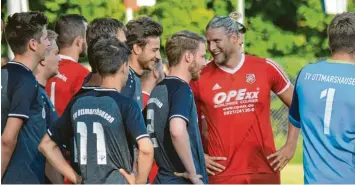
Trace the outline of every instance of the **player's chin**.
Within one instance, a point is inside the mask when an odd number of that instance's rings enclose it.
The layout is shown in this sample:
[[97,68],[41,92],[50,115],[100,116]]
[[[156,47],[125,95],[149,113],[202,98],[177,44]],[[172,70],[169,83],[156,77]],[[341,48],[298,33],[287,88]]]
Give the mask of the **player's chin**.
[[196,81],[200,79],[200,72],[193,74],[192,77],[192,81]]

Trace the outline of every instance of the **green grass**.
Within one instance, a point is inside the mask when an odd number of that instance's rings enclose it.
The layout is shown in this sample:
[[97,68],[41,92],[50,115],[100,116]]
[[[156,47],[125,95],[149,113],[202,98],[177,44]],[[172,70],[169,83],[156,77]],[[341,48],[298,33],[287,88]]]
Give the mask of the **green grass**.
[[304,184],[303,175],[303,165],[301,164],[288,164],[281,172],[281,183],[284,184]]

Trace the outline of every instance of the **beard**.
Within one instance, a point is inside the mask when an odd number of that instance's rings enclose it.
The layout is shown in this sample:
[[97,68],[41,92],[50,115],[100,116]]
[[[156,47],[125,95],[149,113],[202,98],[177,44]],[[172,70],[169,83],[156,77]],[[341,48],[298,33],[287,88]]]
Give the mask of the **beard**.
[[200,78],[200,74],[201,66],[198,66],[195,60],[189,67],[188,69],[191,75],[191,80],[195,81],[199,79]]

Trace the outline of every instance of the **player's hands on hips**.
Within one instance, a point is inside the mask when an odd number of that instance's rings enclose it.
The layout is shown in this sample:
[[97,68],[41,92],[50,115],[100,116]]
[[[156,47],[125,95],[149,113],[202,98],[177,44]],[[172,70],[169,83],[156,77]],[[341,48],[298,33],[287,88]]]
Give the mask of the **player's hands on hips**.
[[213,157],[206,154],[205,153],[205,158],[207,171],[209,175],[215,175],[215,172],[221,172],[226,169],[225,168],[224,166],[216,162],[217,161],[224,161],[228,159],[225,157]]
[[174,174],[176,175],[174,176],[183,177],[190,180],[193,184],[203,184],[202,179],[201,181],[202,176],[197,174],[191,174],[187,172],[181,173],[179,173],[175,172]]
[[129,184],[136,184],[136,176],[132,173],[130,174],[128,173],[123,169],[118,170],[120,171],[120,172],[126,179]]
[[273,159],[273,158],[275,159],[271,161],[270,165],[274,170],[275,171],[281,171],[287,164],[292,158],[294,155],[297,145],[286,144],[281,148],[279,150],[272,154],[267,157],[267,160]]

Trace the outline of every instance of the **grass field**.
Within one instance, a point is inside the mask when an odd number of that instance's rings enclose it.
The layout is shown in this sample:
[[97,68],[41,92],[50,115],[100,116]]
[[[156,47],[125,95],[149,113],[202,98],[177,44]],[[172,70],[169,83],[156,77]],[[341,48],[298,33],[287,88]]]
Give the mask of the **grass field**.
[[302,184],[304,183],[303,176],[303,165],[301,164],[289,164],[282,170],[281,175],[281,183],[284,184]]

